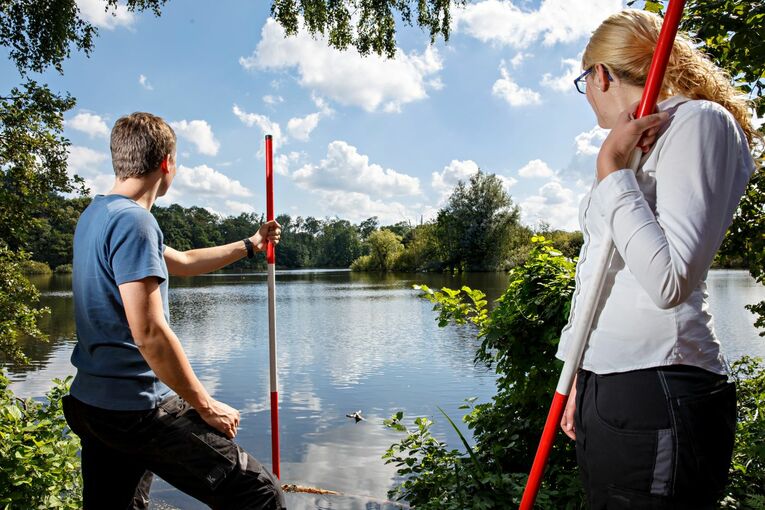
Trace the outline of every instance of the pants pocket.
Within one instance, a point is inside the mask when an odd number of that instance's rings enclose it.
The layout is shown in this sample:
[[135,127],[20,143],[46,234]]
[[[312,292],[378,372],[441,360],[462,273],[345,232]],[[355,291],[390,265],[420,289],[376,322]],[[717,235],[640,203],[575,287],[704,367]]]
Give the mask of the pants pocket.
[[677,398],[675,404],[679,420],[678,431],[681,443],[687,447],[681,449],[681,468],[678,473],[678,491],[690,491],[705,493],[714,498],[722,496],[727,481],[734,443],[736,422],[736,405],[735,384],[726,383],[704,395]]

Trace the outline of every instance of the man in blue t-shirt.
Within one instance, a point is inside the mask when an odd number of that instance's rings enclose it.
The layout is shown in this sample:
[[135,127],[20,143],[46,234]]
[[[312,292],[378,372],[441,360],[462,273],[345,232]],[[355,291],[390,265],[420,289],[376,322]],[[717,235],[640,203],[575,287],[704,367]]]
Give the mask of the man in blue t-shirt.
[[117,120],[111,134],[111,151],[116,180],[108,195],[97,195],[79,219],[74,236],[73,289],[78,340],[71,358],[78,370],[69,394],[63,401],[65,416],[71,428],[82,439],[83,509],[147,509],[149,490],[153,473],[214,508],[237,509],[285,509],[283,492],[270,472],[233,442],[240,421],[239,411],[212,398],[195,375],[175,334],[169,326],[167,290],[169,274],[195,275],[213,271],[266,248],[268,242],[278,243],[281,231],[277,222],[264,223],[252,237],[228,245],[180,252],[164,245],[162,233],[150,210],[156,199],[167,192],[175,175],[176,136],[163,119],[147,113],[135,113]]

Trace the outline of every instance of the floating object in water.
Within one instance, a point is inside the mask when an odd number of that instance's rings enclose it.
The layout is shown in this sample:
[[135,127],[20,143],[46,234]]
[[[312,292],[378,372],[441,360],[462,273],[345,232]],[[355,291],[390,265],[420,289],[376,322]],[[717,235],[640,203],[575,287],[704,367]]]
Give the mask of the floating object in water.
[[283,484],[281,489],[285,492],[294,493],[321,494],[319,495],[342,495],[339,492],[330,490],[323,489],[312,487],[302,486],[294,484]]
[[346,414],[346,417],[349,418],[355,419],[356,424],[360,421],[364,421],[366,420],[362,415],[362,410],[358,410],[354,413]]

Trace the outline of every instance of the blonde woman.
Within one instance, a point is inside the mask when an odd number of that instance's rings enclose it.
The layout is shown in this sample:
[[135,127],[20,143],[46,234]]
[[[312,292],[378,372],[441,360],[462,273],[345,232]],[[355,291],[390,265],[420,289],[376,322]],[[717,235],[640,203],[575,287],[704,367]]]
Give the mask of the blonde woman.
[[[627,10],[609,17],[593,34],[582,57],[583,71],[575,86],[585,95],[601,127],[611,130],[598,155],[596,181],[580,206],[580,222],[585,240],[580,256],[571,319],[578,314],[602,244],[612,236],[618,253],[612,260],[580,370],[560,426],[576,443],[577,459],[590,506],[594,509],[712,509],[724,491],[730,462],[735,431],[735,394],[707,306],[706,275],[755,166],[749,150],[755,136],[747,107],[724,73],[680,35],[673,46],[657,113],[635,121],[632,115],[640,99],[661,25],[661,18],[643,11]],[[628,159],[636,146],[644,152],[638,171],[627,170]],[[562,332],[559,357],[566,358],[571,322]]]

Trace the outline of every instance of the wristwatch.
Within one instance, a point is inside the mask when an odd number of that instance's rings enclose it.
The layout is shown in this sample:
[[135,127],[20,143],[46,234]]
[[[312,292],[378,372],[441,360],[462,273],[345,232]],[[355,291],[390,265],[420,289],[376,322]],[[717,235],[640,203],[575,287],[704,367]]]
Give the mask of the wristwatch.
[[254,248],[253,244],[249,238],[246,238],[242,240],[244,243],[247,250],[247,257],[251,259],[255,256]]

